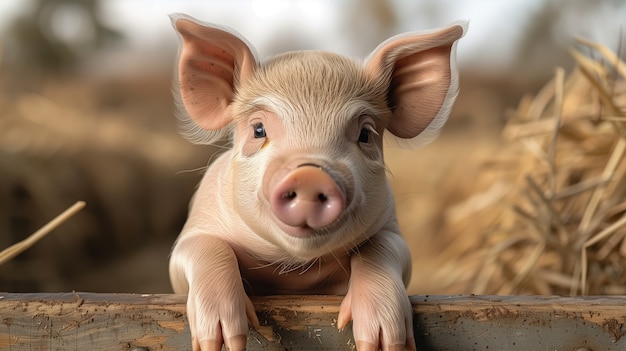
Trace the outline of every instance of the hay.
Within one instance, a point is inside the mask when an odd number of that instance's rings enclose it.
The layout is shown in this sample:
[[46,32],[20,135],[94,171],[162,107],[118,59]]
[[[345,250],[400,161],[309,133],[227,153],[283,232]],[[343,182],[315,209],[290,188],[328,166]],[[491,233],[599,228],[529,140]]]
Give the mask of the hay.
[[0,252],[0,266],[19,254],[25,251],[47,235],[52,231],[79,211],[84,208],[86,202],[79,201],[63,212],[27,238],[19,242],[14,244]]
[[603,46],[580,39],[583,50],[590,52],[598,58],[592,59],[578,51],[571,51],[579,66],[566,78],[563,69],[557,69],[554,79],[545,85],[533,98],[525,97],[503,130],[505,145],[485,166],[476,184],[490,184],[485,189],[447,212],[445,229],[458,234],[441,258],[455,263],[442,276],[449,286],[457,286],[460,291],[482,294],[626,294],[626,163],[624,159],[626,147],[626,65],[612,52]]

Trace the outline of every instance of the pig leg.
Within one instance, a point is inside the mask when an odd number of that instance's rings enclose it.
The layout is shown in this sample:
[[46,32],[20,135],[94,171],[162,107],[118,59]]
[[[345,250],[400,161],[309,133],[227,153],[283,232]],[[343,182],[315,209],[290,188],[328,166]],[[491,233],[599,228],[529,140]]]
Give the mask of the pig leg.
[[379,233],[370,239],[368,244],[359,249],[353,256],[351,260],[351,266],[352,270],[348,292],[341,305],[338,321],[338,327],[342,330],[352,318],[355,342],[359,351],[396,350],[415,350],[416,346],[413,334],[412,307],[407,295],[405,285],[410,278],[411,268],[410,254],[401,236],[395,232],[388,231]]
[[220,239],[210,235],[195,235],[180,238],[173,250],[170,265],[170,274],[174,291],[181,294],[188,294],[187,303],[187,312],[192,338],[192,347],[194,351],[206,351],[221,350],[223,344],[230,350],[245,350],[248,331],[248,320],[255,327],[260,325],[252,304],[245,293],[235,253],[227,243]]

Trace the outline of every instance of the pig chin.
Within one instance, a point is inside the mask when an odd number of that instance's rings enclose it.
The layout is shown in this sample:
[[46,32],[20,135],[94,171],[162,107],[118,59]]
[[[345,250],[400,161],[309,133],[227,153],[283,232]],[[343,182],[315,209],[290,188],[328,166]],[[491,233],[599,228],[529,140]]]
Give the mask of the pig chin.
[[[309,260],[317,258],[339,250],[343,250],[347,249],[346,240],[355,234],[346,232],[348,220],[343,216],[333,224],[323,228],[312,228],[304,226],[296,227],[286,225],[280,222],[274,222],[277,230],[273,233],[279,237],[277,241],[281,243],[282,249],[295,258]],[[361,241],[361,240],[355,238],[347,241]]]
[[286,224],[275,218],[274,217],[274,222],[279,229],[286,235],[293,238],[300,239],[311,239],[318,241],[325,237],[331,237],[337,232],[337,228],[341,228],[344,221],[345,223],[344,216],[342,216],[331,224],[322,228],[313,228],[305,224],[305,225],[294,226]]

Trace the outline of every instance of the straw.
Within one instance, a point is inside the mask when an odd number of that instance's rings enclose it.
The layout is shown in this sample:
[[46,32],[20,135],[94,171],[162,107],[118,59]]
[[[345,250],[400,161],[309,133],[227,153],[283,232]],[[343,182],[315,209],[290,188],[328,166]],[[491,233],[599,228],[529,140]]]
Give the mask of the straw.
[[463,233],[447,245],[441,257],[457,257],[458,272],[446,272],[452,276],[459,277],[458,292],[489,294],[556,294],[561,295],[626,293],[626,269],[621,268],[626,255],[626,64],[606,46],[579,39],[586,52],[591,49],[599,59],[593,59],[578,50],[570,51],[579,66],[567,75],[562,68],[557,68],[554,76],[535,96],[523,98],[502,132],[504,144],[486,164],[485,170],[475,184],[497,184],[498,189],[507,189],[494,195],[494,185],[486,189],[476,189],[464,202],[453,207],[445,217],[444,232]]
[[85,202],[79,201],[63,212],[27,238],[7,248],[0,253],[0,265],[4,264],[19,254],[28,249],[55,229],[61,224],[85,207]]

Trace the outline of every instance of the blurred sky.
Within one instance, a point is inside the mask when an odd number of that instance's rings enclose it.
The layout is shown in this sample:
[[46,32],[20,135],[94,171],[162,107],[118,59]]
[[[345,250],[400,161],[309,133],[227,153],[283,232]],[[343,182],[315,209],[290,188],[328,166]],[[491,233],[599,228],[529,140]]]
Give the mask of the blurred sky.
[[[246,37],[256,48],[261,59],[282,50],[305,48],[329,50],[348,55],[363,57],[381,40],[375,34],[383,24],[376,22],[376,14],[358,10],[368,1],[356,0],[246,0],[216,1],[126,0],[101,0],[103,21],[123,31],[129,40],[118,55],[105,58],[107,62],[137,51],[165,54],[177,41],[167,17],[169,13],[183,12],[205,21],[224,25],[234,28]],[[555,21],[553,31],[544,34],[558,41],[569,41],[576,36],[582,36],[605,43],[615,49],[620,41],[620,31],[626,22],[626,4],[608,0],[589,1],[585,9],[568,9],[569,4],[581,4],[585,1],[517,0],[391,0],[395,22],[393,28],[384,28],[387,36],[396,33],[440,27],[460,19],[470,20],[470,30],[458,47],[459,62],[463,65],[477,66],[487,70],[506,70],[519,54],[515,49],[520,39],[532,23],[533,15],[547,2],[562,4],[563,11]],[[89,31],[79,29],[82,23],[71,10],[59,16],[57,31],[69,38],[78,40]],[[34,0],[1,0],[0,5],[0,31],[6,28],[7,19],[27,10]],[[134,63],[141,66],[141,58]]]

